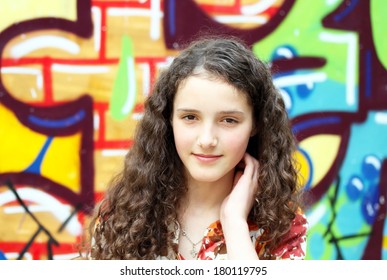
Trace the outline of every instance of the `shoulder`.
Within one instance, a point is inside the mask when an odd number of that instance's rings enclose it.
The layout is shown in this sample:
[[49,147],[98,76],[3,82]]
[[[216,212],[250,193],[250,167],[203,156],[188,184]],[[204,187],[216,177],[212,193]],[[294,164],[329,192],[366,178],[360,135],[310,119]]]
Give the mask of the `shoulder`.
[[300,260],[304,259],[306,252],[306,241],[307,243],[306,237],[308,226],[307,220],[305,215],[302,211],[298,211],[293,221],[292,222],[291,227],[287,234],[284,235],[276,249],[272,252],[276,257],[278,259],[287,259]]
[[[283,260],[287,259],[292,260],[300,260],[304,259],[306,251],[306,237],[308,226],[307,219],[305,215],[302,211],[298,211],[296,215],[291,224],[289,231],[282,237],[280,242],[275,248],[270,251],[271,259]],[[256,250],[260,259],[267,259],[267,248],[270,242],[261,242],[260,237],[264,234],[263,230],[259,230],[257,226],[255,229],[253,224],[249,227],[251,228],[250,233],[252,239],[255,243]]]

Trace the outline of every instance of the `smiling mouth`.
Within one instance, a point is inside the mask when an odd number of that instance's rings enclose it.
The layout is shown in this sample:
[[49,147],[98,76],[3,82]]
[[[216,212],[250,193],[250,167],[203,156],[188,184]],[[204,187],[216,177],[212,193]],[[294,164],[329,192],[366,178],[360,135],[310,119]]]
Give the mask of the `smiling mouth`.
[[193,154],[199,161],[209,163],[213,162],[219,159],[220,157],[221,159],[221,155],[214,155],[198,154]]

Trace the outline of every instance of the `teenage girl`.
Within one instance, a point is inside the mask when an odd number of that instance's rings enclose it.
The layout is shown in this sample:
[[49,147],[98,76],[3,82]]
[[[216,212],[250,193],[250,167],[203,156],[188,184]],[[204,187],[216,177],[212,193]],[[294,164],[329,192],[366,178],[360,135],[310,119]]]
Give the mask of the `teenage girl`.
[[133,145],[126,156],[124,169],[112,181],[104,198],[98,206],[90,225],[91,245],[88,258],[95,259],[303,259],[305,255],[307,222],[303,213],[302,199],[294,154],[296,146],[283,100],[274,85],[270,69],[251,52],[250,48],[235,38],[207,38],[193,42],[175,58],[169,68],[160,74],[152,93],[146,101],[143,119],[138,124]]

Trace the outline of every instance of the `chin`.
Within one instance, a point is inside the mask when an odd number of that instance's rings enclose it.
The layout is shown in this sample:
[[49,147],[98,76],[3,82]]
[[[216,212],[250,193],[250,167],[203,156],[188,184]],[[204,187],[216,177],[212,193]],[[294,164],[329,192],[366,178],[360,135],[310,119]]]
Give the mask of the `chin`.
[[218,176],[203,174],[190,174],[190,178],[195,181],[202,182],[207,182],[209,183],[218,181],[221,178]]
[[198,182],[207,183],[213,183],[218,181],[224,178],[228,175],[228,173],[218,172],[214,172],[214,170],[204,170],[206,171],[200,170],[194,170],[196,171],[189,172],[189,177],[193,180]]

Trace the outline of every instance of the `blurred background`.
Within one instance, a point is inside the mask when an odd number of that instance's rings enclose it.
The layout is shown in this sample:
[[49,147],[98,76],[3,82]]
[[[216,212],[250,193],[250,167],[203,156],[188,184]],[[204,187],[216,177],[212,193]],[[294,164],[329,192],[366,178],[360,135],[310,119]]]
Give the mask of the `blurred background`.
[[168,66],[183,44],[203,32],[237,35],[248,43],[256,55],[271,65],[276,85],[284,98],[298,144],[296,156],[300,163],[304,187],[310,192],[310,207],[307,211],[309,226],[307,259],[387,259],[386,193],[387,189],[387,16],[387,2],[383,0],[104,0],[1,0],[0,15],[0,259],[68,259],[77,255],[77,247],[94,206],[102,197],[111,177],[121,169],[124,156],[133,143],[133,133],[137,122],[142,116],[144,99],[150,94],[152,85],[160,70]]

